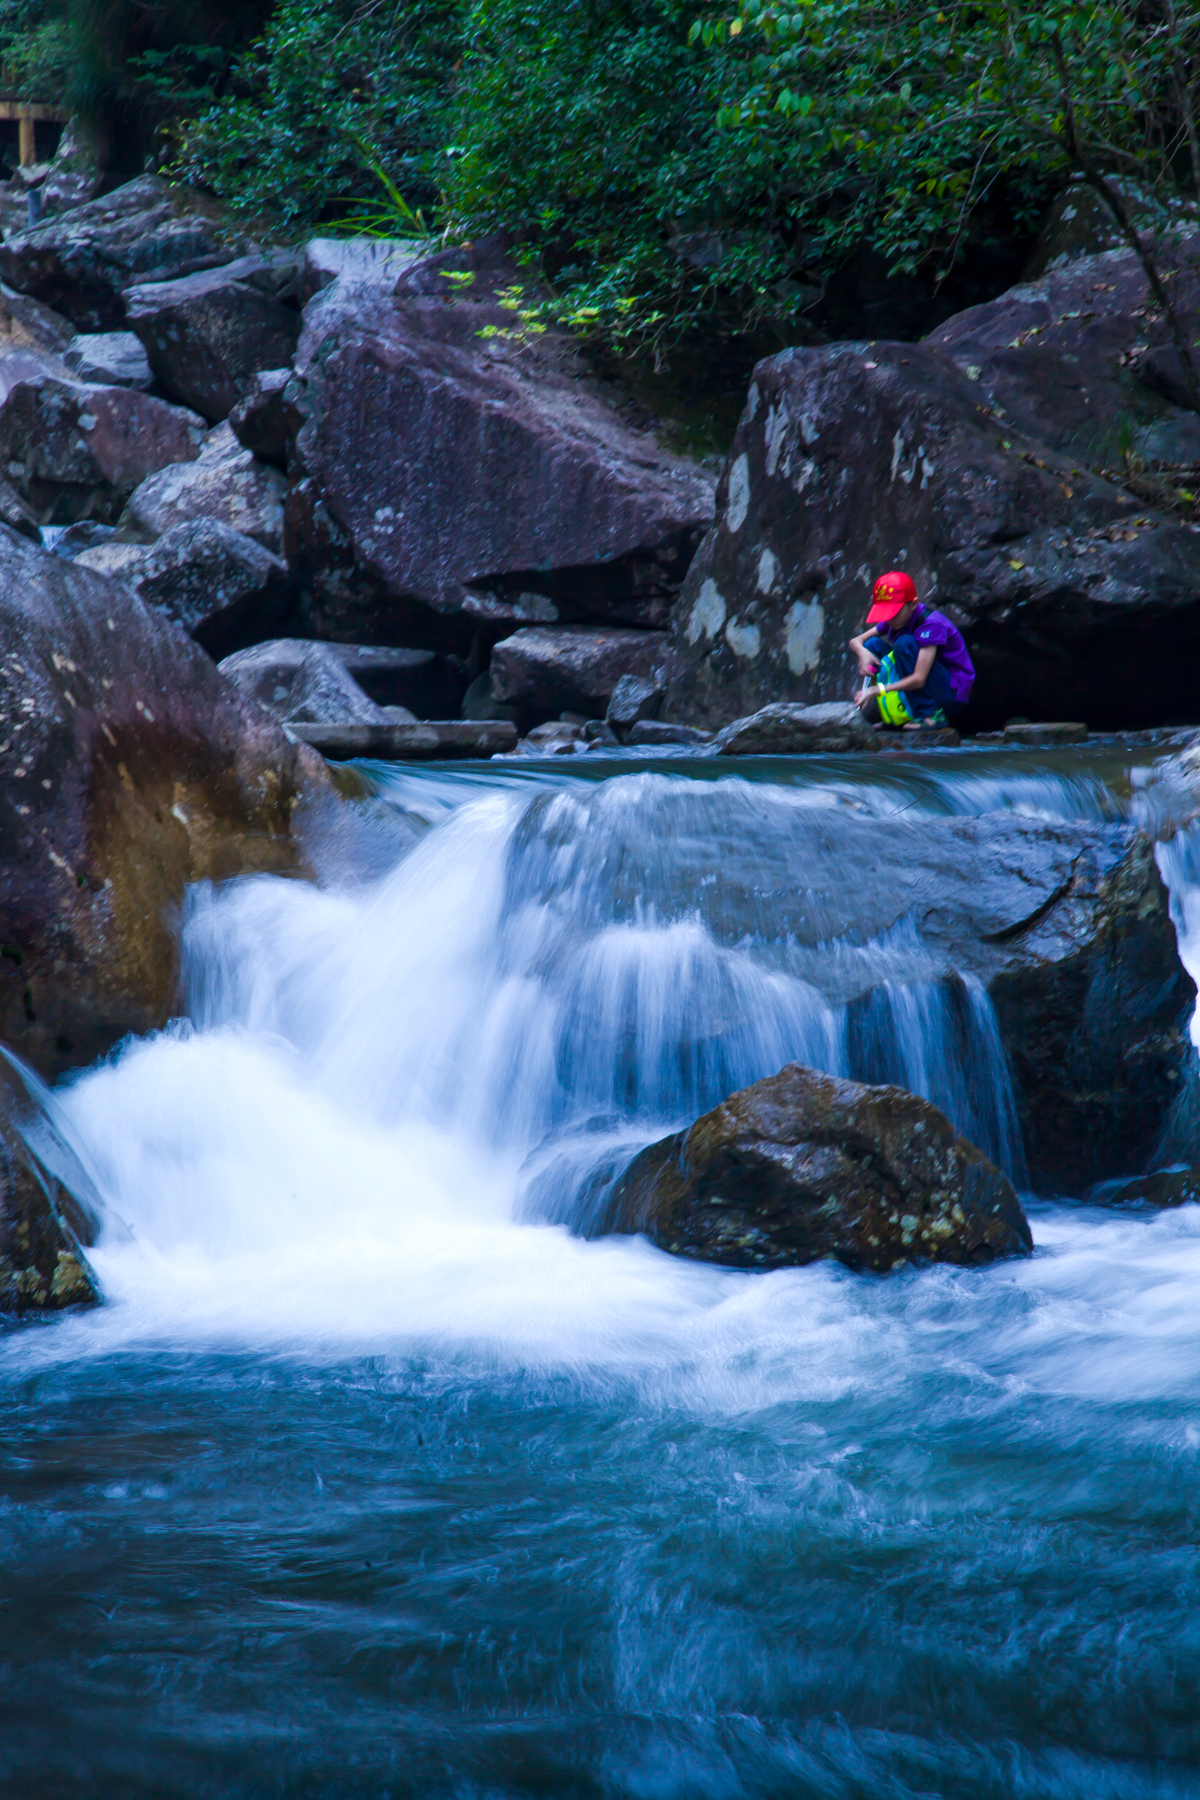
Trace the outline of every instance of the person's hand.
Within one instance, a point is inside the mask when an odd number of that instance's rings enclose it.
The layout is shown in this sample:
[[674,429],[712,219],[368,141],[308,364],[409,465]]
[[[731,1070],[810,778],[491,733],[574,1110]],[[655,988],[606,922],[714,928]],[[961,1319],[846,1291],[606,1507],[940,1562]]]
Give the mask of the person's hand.
[[855,696],[856,704],[864,710],[868,703],[876,697],[880,691],[877,685],[872,685],[863,688],[859,694]]

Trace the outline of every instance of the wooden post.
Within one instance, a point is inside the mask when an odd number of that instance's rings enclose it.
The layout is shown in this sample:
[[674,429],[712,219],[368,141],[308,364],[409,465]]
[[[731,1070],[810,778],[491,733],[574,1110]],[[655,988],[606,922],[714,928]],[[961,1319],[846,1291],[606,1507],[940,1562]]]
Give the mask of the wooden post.
[[35,130],[34,118],[31,109],[22,108],[18,114],[19,148],[19,162],[22,167],[34,165],[36,159]]

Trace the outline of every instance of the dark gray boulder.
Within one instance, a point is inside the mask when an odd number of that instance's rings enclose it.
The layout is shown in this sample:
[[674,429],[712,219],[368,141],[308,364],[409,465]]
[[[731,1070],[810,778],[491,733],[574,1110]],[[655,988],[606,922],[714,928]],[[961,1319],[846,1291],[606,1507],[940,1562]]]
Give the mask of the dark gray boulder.
[[0,354],[12,349],[30,349],[60,356],[65,351],[75,334],[73,325],[61,314],[0,282]]
[[242,396],[229,414],[229,423],[238,441],[258,458],[281,468],[286,467],[291,444],[303,420],[296,403],[300,385],[290,367],[257,371],[250,379]]
[[205,652],[163,614],[135,599],[122,585],[35,547],[0,527],[0,942],[0,1036],[47,1077],[92,1062],[128,1032],[143,1033],[165,1024],[177,1000],[178,946],[173,924],[188,883],[259,871],[303,871],[307,866],[292,819],[299,802],[323,804],[330,792],[323,764],[287,739],[275,721],[222,678]]
[[78,554],[78,563],[122,581],[138,598],[161,609],[215,657],[221,657],[278,629],[289,606],[290,588],[285,564],[254,540],[213,519],[199,519],[173,527],[149,546],[110,542]]
[[510,594],[537,593],[555,607],[554,617],[658,626],[672,602],[711,510],[711,479],[703,470],[663,451],[650,432],[633,427],[600,393],[565,334],[526,334],[498,299],[499,291],[524,277],[482,243],[396,269],[387,262],[372,286],[334,279],[309,302],[297,364],[304,386],[297,402],[305,417],[292,453],[298,484],[288,505],[287,558],[303,577],[311,627],[317,635],[396,638],[394,606],[407,603],[459,618],[469,597],[504,608]]
[[330,759],[372,758],[378,760],[418,761],[487,760],[496,755],[512,753],[517,744],[516,726],[504,721],[389,721],[385,723],[312,724],[300,720],[288,725],[289,732]]
[[1200,1169],[1190,1168],[1161,1170],[1134,1177],[1114,1180],[1099,1184],[1090,1191],[1087,1198],[1094,1203],[1110,1207],[1149,1212],[1200,1203]]
[[205,438],[195,460],[160,468],[132,493],[121,523],[133,534],[151,539],[184,522],[203,518],[215,520],[251,538],[276,555],[281,548],[286,480],[276,468],[260,462],[240,446],[226,422]]
[[67,524],[84,517],[113,520],[138,486],[153,472],[197,457],[204,437],[204,423],[195,414],[132,388],[91,384],[73,378],[63,364],[36,351],[15,351],[0,359],[0,468],[44,524]]
[[399,708],[385,709],[372,702],[350,674],[334,646],[306,640],[284,639],[257,644],[226,657],[220,665],[221,673],[243,694],[286,723],[381,725],[412,721],[412,715]]
[[127,289],[124,296],[128,326],[140,340],[153,373],[165,394],[216,422],[227,418],[234,406],[252,390],[257,372],[290,363],[300,334],[300,315],[294,300],[299,256],[277,251],[269,255],[245,257],[216,269]]
[[632,747],[675,746],[699,748],[712,743],[712,734],[699,728],[656,719],[647,718],[636,721],[630,729],[626,740]]
[[602,718],[619,679],[626,675],[647,675],[661,658],[665,640],[662,634],[625,629],[570,625],[523,628],[494,646],[490,671],[492,695],[500,702],[513,705],[527,714],[578,711],[586,717]]
[[463,718],[481,722],[485,721],[508,720],[516,725],[520,717],[519,708],[500,701],[493,694],[490,670],[485,670],[469,684],[463,696],[460,710]]
[[[1131,426],[1147,425],[1164,414],[1164,407],[1142,378],[1147,357],[1170,351],[1169,331],[1157,312],[1141,266],[1132,250],[1122,249],[1069,262],[986,303],[957,314],[924,339],[925,347],[947,357],[971,382],[977,402],[1027,437],[1090,465],[1118,466]],[[1193,239],[1168,257],[1182,269],[1173,285],[1175,302],[1194,337],[1200,296],[1200,276],[1189,266],[1200,239]]]
[[124,290],[138,282],[170,280],[233,260],[246,247],[206,203],[192,192],[173,186],[158,176],[144,175],[107,195],[70,209],[34,228],[12,234],[0,246],[0,277],[14,288],[62,312],[80,332],[104,332],[122,328],[125,320]]
[[62,353],[62,360],[75,376],[82,381],[149,390],[154,384],[154,376],[139,339],[131,332],[107,332],[74,335]]
[[27,500],[7,480],[0,476],[0,523],[36,542],[40,542],[40,533],[37,514]]
[[810,706],[781,703],[772,704],[747,717],[733,721],[716,736],[713,747],[718,755],[787,755],[812,752],[879,751],[881,738],[866,722],[860,708],[853,701]]
[[730,1097],[690,1127],[642,1151],[616,1182],[603,1217],[606,1231],[643,1232],[665,1250],[693,1259],[758,1270],[833,1258],[854,1269],[883,1273],[900,1266],[937,1262],[977,1265],[1032,1252],[1031,1231],[1008,1179],[931,1104],[894,1086],[865,1086],[794,1064]]

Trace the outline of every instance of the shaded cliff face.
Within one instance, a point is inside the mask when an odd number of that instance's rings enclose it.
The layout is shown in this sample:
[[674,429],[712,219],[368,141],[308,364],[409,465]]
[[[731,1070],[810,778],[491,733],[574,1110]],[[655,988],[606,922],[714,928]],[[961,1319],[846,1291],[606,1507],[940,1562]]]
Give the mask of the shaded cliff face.
[[127,1033],[161,1026],[171,1012],[178,961],[172,922],[187,883],[257,871],[303,872],[305,865],[292,828],[298,802],[329,792],[323,765],[311,753],[292,745],[268,716],[242,698],[180,629],[116,583],[63,561],[0,529],[0,1036],[46,1075],[89,1062]]
[[988,728],[1013,714],[1085,718],[1095,726],[1140,726],[1193,716],[1189,671],[1199,642],[1192,601],[1200,582],[1200,537],[1179,514],[1162,510],[1163,481],[1151,477],[1136,494],[1088,471],[1119,466],[1122,433],[1146,461],[1200,462],[1200,430],[1194,416],[1172,403],[1171,354],[1131,254],[1093,257],[952,319],[922,345],[863,343],[786,351],[758,365],[719,490],[717,520],[692,565],[673,622],[666,707],[688,721],[717,727],[772,700],[844,699],[853,676],[845,642],[863,623],[874,576],[892,566],[908,570],[923,597],[949,610],[966,631],[980,673],[966,723]]

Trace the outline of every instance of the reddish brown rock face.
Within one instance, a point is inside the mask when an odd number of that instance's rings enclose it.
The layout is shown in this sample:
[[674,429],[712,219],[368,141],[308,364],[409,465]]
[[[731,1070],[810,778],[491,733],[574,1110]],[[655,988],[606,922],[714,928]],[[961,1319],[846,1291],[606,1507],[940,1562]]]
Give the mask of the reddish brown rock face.
[[[296,405],[307,418],[295,441],[295,470],[305,478],[288,508],[288,560],[302,570],[314,619],[325,635],[346,635],[356,598],[343,592],[347,565],[375,606],[415,601],[434,612],[459,614],[465,600],[532,590],[553,602],[549,619],[659,626],[712,512],[712,480],[705,471],[662,450],[649,432],[633,429],[598,392],[568,340],[557,333],[529,336],[497,300],[497,289],[522,278],[518,270],[455,253],[378,275],[374,286],[331,284],[308,306],[297,366],[303,378]],[[373,635],[382,642],[395,627],[381,621]]]
[[63,364],[38,352],[16,351],[0,360],[0,467],[43,523],[65,524],[88,517],[114,521],[134,490],[153,472],[197,458],[204,440],[205,424],[196,414],[131,388],[87,383],[72,379]]
[[864,1086],[793,1065],[726,1100],[689,1129],[644,1150],[615,1185],[605,1224],[609,1231],[643,1231],[665,1250],[695,1259],[754,1269],[806,1264],[830,1256],[856,1270],[885,1272],[897,1266],[938,1261],[973,1265],[1031,1252],[1032,1240],[1020,1203],[1008,1179],[933,1106],[900,1088]]
[[122,586],[41,551],[0,527],[0,1036],[48,1077],[95,1059],[128,1031],[142,1032],[166,1022],[175,1000],[178,955],[173,923],[187,883],[256,871],[303,872],[305,865],[291,828],[297,803],[329,793],[324,765],[309,752],[288,742],[273,721],[223,680],[208,657],[162,614],[134,599]]
[[196,273],[178,280],[141,285],[129,289],[124,296],[129,327],[140,338],[154,374],[167,396],[215,421],[225,419],[237,402],[252,390],[257,373],[290,363],[300,332],[299,310],[283,301],[298,272],[298,258],[281,255],[244,258],[219,269]]

